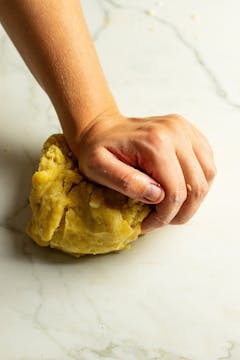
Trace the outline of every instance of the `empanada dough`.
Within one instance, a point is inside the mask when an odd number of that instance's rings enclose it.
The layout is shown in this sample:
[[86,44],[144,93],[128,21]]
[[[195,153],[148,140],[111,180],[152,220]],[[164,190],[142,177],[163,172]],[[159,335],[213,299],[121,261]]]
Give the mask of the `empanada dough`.
[[78,257],[85,254],[102,254],[127,248],[131,242],[137,239],[141,232],[141,223],[150,211],[150,206],[129,198],[115,191],[89,181],[83,175],[79,173],[77,161],[71,152],[62,133],[50,137],[44,144],[38,170],[32,177],[32,189],[30,197],[30,203],[32,210],[32,218],[27,228],[27,234],[37,243],[41,246],[49,246]]

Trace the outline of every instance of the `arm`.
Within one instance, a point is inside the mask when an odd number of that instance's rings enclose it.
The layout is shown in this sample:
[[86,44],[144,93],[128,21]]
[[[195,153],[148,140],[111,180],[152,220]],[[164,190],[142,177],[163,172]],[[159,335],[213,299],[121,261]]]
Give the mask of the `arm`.
[[106,82],[93,45],[89,35],[80,5],[78,0],[16,0],[12,1],[0,0],[0,20],[31,71],[50,98],[56,110],[66,137],[74,152],[78,151],[75,146],[75,140],[83,130],[96,118],[102,113],[119,112]]
[[130,197],[149,203],[156,204],[155,209],[143,223],[144,232],[169,223],[176,224],[186,222],[197,210],[208,191],[215,174],[215,168],[212,151],[205,137],[193,126],[179,115],[171,115],[147,118],[127,118],[120,114],[106,82],[93,45],[89,35],[79,2],[79,0],[0,0],[0,20],[34,75],[50,98],[56,110],[69,146],[78,158],[80,170],[90,179],[121,192]]

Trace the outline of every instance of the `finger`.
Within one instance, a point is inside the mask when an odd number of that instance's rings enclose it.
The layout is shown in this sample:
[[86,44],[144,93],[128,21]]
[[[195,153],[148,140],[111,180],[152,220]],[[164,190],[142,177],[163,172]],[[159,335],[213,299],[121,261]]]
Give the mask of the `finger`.
[[102,147],[97,156],[93,162],[93,164],[90,176],[93,180],[103,185],[113,189],[131,198],[139,200],[143,202],[152,204],[161,202],[165,195],[164,191],[159,184],[149,176],[129,165],[128,165],[120,160],[108,150]]
[[211,149],[209,143],[208,146],[199,146],[199,148],[194,148],[193,150],[197,159],[200,164],[203,171],[206,179],[210,187],[215,177],[217,172],[213,156],[213,153]]
[[154,169],[157,169],[157,173],[154,173],[154,178],[161,183],[165,191],[165,198],[161,203],[157,205],[155,210],[145,219],[142,225],[142,231],[147,232],[153,230],[153,229],[167,224],[171,222],[178,212],[181,207],[187,196],[187,192],[186,188],[185,181],[182,170],[176,155],[174,151],[168,149],[165,154],[161,153],[161,158],[155,159]]
[[209,189],[209,185],[207,181],[201,165],[195,155],[193,151],[190,153],[177,155],[182,168],[187,186],[188,194],[187,198],[175,218],[171,222],[171,224],[182,224],[188,221],[195,213],[201,204]]
[[197,150],[205,150],[209,155],[209,156],[213,158],[214,156],[214,154],[211,146],[207,138],[206,137],[198,128],[194,127],[193,130],[196,138],[194,143],[198,145],[194,147],[194,151]]

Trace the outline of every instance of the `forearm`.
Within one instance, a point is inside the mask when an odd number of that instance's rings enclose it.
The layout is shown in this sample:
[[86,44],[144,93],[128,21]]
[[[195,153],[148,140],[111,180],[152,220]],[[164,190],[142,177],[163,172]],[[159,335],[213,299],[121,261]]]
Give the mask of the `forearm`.
[[22,0],[8,1],[0,0],[0,19],[4,27],[35,77],[49,96],[57,112],[65,134],[74,147],[75,140],[92,121],[101,114],[117,111],[117,107],[105,79],[86,25],[80,5],[79,0]]

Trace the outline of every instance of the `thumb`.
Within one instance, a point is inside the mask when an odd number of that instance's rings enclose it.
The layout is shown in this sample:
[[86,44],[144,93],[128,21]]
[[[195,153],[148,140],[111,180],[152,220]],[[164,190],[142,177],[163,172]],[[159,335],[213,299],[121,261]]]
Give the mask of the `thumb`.
[[165,196],[165,192],[161,187],[156,181],[146,174],[125,163],[120,160],[112,153],[106,149],[102,148],[98,155],[98,159],[97,164],[94,169],[92,169],[90,176],[93,180],[103,185],[113,189],[127,196],[141,201],[147,203],[159,203],[163,200]]

